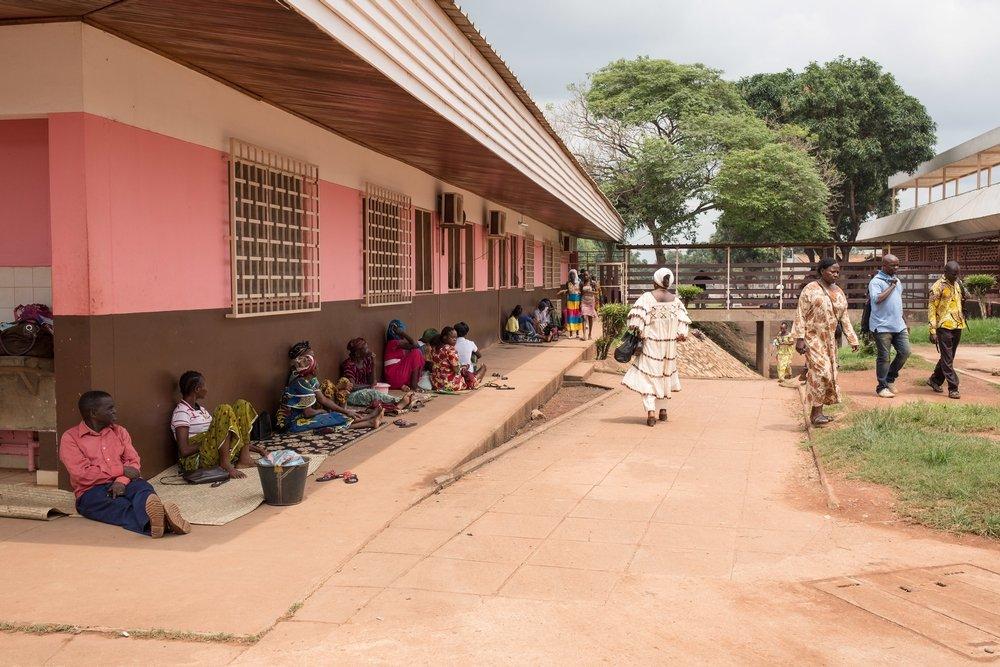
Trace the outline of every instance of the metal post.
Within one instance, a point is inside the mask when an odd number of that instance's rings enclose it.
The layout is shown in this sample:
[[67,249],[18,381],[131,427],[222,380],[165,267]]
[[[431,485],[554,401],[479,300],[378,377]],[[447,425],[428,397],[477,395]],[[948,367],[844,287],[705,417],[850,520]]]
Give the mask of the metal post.
[[675,249],[675,269],[674,273],[675,285],[675,290],[680,285],[679,262],[679,249]]
[[982,153],[977,153],[977,180],[976,187],[977,189],[981,188],[982,163]]
[[941,199],[943,200],[946,196],[947,171],[947,167],[942,167],[942,180],[941,184],[942,188],[942,194]]
[[726,249],[726,308],[728,311],[731,307],[731,246],[727,246]]

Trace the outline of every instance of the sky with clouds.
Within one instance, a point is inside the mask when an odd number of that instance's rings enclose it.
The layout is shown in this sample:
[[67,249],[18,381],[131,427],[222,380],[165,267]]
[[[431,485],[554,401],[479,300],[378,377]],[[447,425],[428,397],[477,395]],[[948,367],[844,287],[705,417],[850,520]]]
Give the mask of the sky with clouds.
[[[937,124],[937,148],[939,152],[1000,125],[1000,43],[995,34],[1000,21],[1000,0],[947,0],[940,2],[885,0],[700,0],[696,2],[672,0],[459,0],[462,8],[508,64],[540,106],[567,99],[566,85],[583,81],[587,74],[615,59],[644,55],[687,63],[700,62],[722,71],[732,81],[747,74],[801,69],[811,61],[825,62],[841,55],[872,58],[892,73],[904,89],[922,101]],[[713,232],[714,213],[702,218],[697,240],[706,242]],[[648,235],[639,234],[632,242],[649,242]]]
[[800,69],[811,61],[825,62],[839,55],[873,58],[893,73],[904,89],[922,101],[938,126],[938,149],[944,149],[1000,125],[1000,41],[996,36],[1000,18],[1000,0],[948,0],[931,3],[918,0],[797,0],[700,0],[696,2],[672,0],[460,0],[461,6],[504,59],[540,105],[566,98],[566,85],[580,80],[611,60],[645,55],[683,62],[700,62],[723,71],[732,80],[751,73]]

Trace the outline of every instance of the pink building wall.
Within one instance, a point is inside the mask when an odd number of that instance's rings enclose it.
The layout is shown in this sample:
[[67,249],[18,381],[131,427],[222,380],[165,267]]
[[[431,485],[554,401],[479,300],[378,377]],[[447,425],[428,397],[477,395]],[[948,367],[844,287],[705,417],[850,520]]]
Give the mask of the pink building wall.
[[0,266],[50,266],[52,259],[49,219],[49,175],[48,120],[40,119],[0,120],[0,201],[4,202],[0,215]]
[[[32,165],[45,172],[33,179],[31,214],[38,220],[50,220],[53,242],[50,250],[37,232],[31,245],[37,253],[48,252],[53,266],[53,307],[56,314],[77,315],[222,309],[231,307],[231,274],[229,252],[228,170],[226,153],[90,114],[60,113],[33,124],[36,139]],[[358,189],[320,180],[321,297],[324,302],[360,299],[363,288],[362,194]],[[434,293],[447,294],[448,261],[436,212],[432,236]],[[486,229],[474,224],[475,290],[487,290]],[[535,244],[536,285],[541,287],[543,262],[540,243]],[[47,149],[41,142],[39,127],[48,135]],[[49,241],[47,224],[43,240]]]

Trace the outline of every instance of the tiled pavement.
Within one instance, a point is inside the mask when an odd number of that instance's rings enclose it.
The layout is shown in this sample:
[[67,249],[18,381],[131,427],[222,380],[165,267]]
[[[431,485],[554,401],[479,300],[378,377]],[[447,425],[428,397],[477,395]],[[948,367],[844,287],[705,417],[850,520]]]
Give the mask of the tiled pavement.
[[[240,658],[248,662],[299,661],[335,656],[339,659],[427,662],[439,657],[522,662],[597,662],[631,657],[645,662],[669,657],[741,663],[785,659],[883,660],[887,657],[941,660],[950,656],[930,642],[914,640],[909,633],[806,590],[798,582],[894,564],[988,561],[997,555],[929,540],[909,540],[892,532],[835,520],[822,512],[802,510],[787,501],[789,490],[805,488],[816,496],[801,501],[821,506],[807,455],[798,447],[801,439],[795,393],[762,381],[688,381],[671,402],[670,422],[647,428],[636,395],[622,394],[527,443],[404,513],[329,580],[298,612]],[[866,639],[859,647],[854,640],[859,631]]]
[[519,664],[661,663],[762,664],[789,662],[812,664],[953,664],[958,658],[942,647],[807,586],[807,581],[868,571],[962,562],[989,567],[1000,553],[826,515],[808,455],[802,448],[796,393],[763,381],[685,381],[684,391],[672,398],[670,422],[646,428],[636,395],[622,393],[531,440],[400,515],[257,644],[249,648],[223,646],[210,656],[205,645],[90,639],[84,647],[54,647],[56,659],[87,658],[114,645],[157,662],[192,661],[298,664],[348,661],[352,663]]

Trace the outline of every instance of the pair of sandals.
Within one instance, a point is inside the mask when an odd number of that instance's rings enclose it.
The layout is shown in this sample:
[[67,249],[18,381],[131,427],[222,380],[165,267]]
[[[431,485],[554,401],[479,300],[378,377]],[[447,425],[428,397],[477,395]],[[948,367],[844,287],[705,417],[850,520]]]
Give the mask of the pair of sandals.
[[484,387],[493,388],[497,390],[513,390],[516,388],[505,383],[501,384],[493,381],[489,381],[481,385]]
[[667,410],[661,409],[659,412],[658,418],[655,416],[647,416],[646,424],[650,427],[654,427],[658,421],[667,421]]
[[317,482],[328,482],[337,479],[343,479],[345,484],[353,484],[358,482],[358,478],[356,474],[348,470],[341,473],[336,473],[336,471],[331,469],[331,470],[316,479]]

